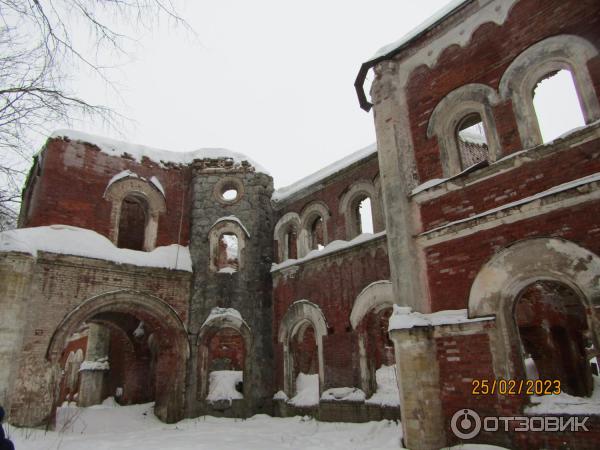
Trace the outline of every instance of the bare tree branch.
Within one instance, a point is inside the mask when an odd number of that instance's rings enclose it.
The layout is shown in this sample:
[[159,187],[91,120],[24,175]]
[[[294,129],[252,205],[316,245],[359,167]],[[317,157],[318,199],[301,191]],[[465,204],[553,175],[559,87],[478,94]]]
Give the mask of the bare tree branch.
[[[34,137],[47,136],[53,123],[60,122],[70,124],[74,118],[82,119],[95,117],[114,129],[123,118],[106,106],[92,103],[71,91],[67,77],[74,67],[85,66],[97,76],[118,96],[119,91],[111,80],[109,70],[115,67],[115,61],[127,55],[126,47],[134,41],[130,34],[140,28],[152,29],[162,17],[172,24],[193,32],[188,24],[178,14],[171,0],[0,0],[0,231],[14,225],[20,198],[20,190],[33,154],[32,142]],[[91,56],[77,34],[82,28],[90,33],[96,51]],[[126,32],[120,31],[120,25]]]

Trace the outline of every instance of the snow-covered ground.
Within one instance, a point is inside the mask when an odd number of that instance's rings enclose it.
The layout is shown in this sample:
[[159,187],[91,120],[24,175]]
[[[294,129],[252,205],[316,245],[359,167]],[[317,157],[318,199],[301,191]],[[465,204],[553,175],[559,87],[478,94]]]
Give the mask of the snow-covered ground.
[[88,408],[68,408],[70,413],[64,415],[68,423],[64,431],[46,432],[39,430],[9,428],[10,436],[18,450],[91,450],[112,450],[125,449],[132,450],[195,449],[225,450],[306,449],[344,449],[400,449],[401,426],[391,421],[372,422],[361,424],[319,422],[308,418],[275,418],[264,415],[258,415],[245,420],[218,418],[206,416],[195,419],[187,419],[175,424],[168,425],[161,422],[153,415],[152,404],[121,407],[107,401],[105,405]]
[[[29,429],[19,429],[4,425],[18,450],[165,450],[251,450],[280,449],[317,450],[390,449],[401,450],[401,425],[392,421],[382,421],[359,424],[319,422],[308,417],[276,418],[265,415],[257,415],[245,420],[220,418],[205,416],[194,419],[187,419],[175,424],[164,424],[153,415],[153,403],[121,407],[110,397],[103,404],[87,408],[69,407],[60,409],[57,431],[48,431]],[[451,450],[504,450],[500,447],[484,445],[468,444],[452,447]]]

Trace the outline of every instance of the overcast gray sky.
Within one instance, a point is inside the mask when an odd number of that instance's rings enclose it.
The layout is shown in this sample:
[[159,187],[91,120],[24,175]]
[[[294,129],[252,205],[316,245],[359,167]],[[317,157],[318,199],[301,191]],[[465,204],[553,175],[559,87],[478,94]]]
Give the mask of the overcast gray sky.
[[129,62],[111,76],[119,86],[120,100],[98,80],[94,80],[83,72],[73,78],[76,93],[93,101],[107,104],[134,120],[135,124],[125,125],[122,137],[95,122],[77,123],[75,127],[80,130],[174,151],[185,151],[203,147],[223,147],[247,154],[267,168],[274,177],[276,187],[287,185],[358,149],[375,141],[372,114],[359,109],[353,85],[359,66],[380,47],[398,39],[446,4],[449,0],[372,0],[368,2],[351,0],[304,1],[258,0],[250,2],[239,0],[189,0],[176,2],[179,11],[197,33],[196,39],[183,31],[165,26],[142,34]]

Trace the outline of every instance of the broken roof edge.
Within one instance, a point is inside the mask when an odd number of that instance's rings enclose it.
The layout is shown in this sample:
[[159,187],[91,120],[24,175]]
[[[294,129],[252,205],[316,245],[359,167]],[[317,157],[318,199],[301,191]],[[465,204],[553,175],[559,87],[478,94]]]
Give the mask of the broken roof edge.
[[361,109],[369,112],[373,105],[367,98],[364,88],[364,84],[368,71],[378,63],[391,58],[402,51],[410,44],[441,23],[450,16],[454,14],[474,0],[453,0],[407,33],[400,39],[382,47],[369,59],[362,64],[360,68],[354,83],[355,88]]
[[312,173],[289,185],[276,189],[272,196],[272,201],[279,207],[284,203],[295,200],[303,191],[308,191],[312,192],[323,187],[323,183],[355,165],[360,163],[372,157],[377,154],[377,143],[373,143],[356,151],[355,151],[315,172]]
[[[126,154],[141,164],[143,157],[160,164],[175,164],[188,165],[197,159],[210,159],[231,158],[237,165],[241,165],[245,161],[253,167],[255,171],[271,176],[268,170],[245,154],[219,147],[200,148],[195,150],[179,152],[161,149],[140,144],[123,141],[70,129],[59,129],[50,134],[49,139],[64,139],[86,143],[96,146],[103,153],[113,156],[122,157]],[[41,151],[44,151],[45,144]]]

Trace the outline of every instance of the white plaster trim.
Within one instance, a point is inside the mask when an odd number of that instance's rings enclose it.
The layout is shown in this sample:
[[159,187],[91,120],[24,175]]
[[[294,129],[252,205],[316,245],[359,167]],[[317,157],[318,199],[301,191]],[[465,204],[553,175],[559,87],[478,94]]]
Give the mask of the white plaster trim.
[[235,216],[231,215],[232,216],[225,216],[218,219],[217,219],[211,227],[211,229],[221,222],[232,222],[237,223],[244,232],[248,238],[250,238],[250,234],[247,229],[241,221],[240,219]]
[[451,310],[444,310],[426,314],[414,311],[409,307],[401,307],[395,304],[392,316],[390,317],[388,331],[406,329],[410,329],[416,327],[433,327],[447,325],[453,325],[471,323],[491,320],[495,320],[493,316],[470,318],[467,309]]
[[[482,25],[486,23],[494,23],[501,26],[505,21],[511,9],[519,0],[488,0],[486,4],[480,7],[477,11],[458,23],[452,28],[443,33],[430,38],[424,47],[420,48],[416,53],[401,61],[401,65],[403,78],[401,83],[404,87],[406,82],[415,68],[421,65],[426,65],[430,68],[434,67],[444,50],[453,45],[458,45],[462,47],[469,43],[474,32]],[[480,0],[479,4],[485,1]]]
[[350,321],[353,329],[356,329],[362,320],[369,311],[379,306],[393,306],[393,298],[392,285],[389,280],[380,280],[369,284],[360,292],[355,301],[350,316]]

